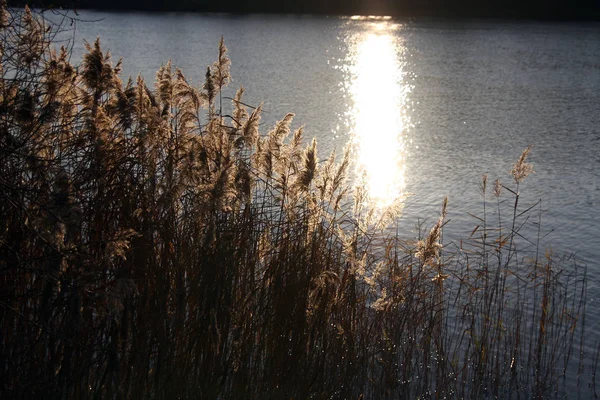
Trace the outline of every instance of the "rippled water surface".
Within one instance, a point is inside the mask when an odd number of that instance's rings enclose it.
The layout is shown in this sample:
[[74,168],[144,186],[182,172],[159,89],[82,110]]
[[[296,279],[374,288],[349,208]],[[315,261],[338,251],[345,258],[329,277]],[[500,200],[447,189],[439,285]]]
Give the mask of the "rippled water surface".
[[206,68],[216,57],[219,37],[224,36],[232,62],[233,82],[228,90],[231,96],[239,85],[247,87],[246,101],[254,105],[264,101],[263,131],[290,111],[296,114],[294,125],[305,124],[307,137],[317,136],[321,158],[350,144],[353,150],[354,175],[368,184],[373,203],[384,205],[410,192],[399,227],[411,236],[419,217],[431,222],[437,218],[443,197],[449,196],[449,219],[446,235],[449,239],[466,235],[478,223],[466,213],[481,212],[481,199],[477,191],[483,173],[511,184],[509,170],[524,148],[533,143],[531,157],[536,173],[521,184],[522,208],[542,199],[542,231],[549,234],[543,241],[559,252],[573,251],[590,266],[591,276],[589,299],[595,327],[599,325],[597,298],[600,282],[597,277],[600,244],[600,23],[548,23],[497,21],[442,21],[274,16],[237,17],[213,15],[175,14],[107,13],[81,11],[80,19],[94,22],[78,22],[75,34],[75,57],[81,56],[84,38],[91,42],[100,35],[104,48],[111,51],[115,59],[123,57],[125,75],[141,75],[153,82],[155,71],[170,59],[193,81],[200,82]]

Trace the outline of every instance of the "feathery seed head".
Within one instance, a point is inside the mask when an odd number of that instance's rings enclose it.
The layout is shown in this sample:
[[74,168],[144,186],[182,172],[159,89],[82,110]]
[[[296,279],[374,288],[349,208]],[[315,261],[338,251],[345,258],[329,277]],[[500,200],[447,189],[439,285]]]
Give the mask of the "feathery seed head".
[[259,135],[259,124],[261,116],[262,110],[262,105],[259,105],[250,115],[244,123],[242,127],[241,136],[244,144],[248,147],[254,146],[257,142]]
[[526,160],[530,152],[532,146],[530,144],[522,153],[518,160],[511,171],[511,174],[517,184],[519,183],[531,173],[534,172],[532,163],[527,163]]
[[499,197],[501,193],[502,189],[501,181],[498,179],[497,178],[494,182],[494,195],[497,197]]
[[204,91],[205,91],[204,95],[205,95],[208,102],[208,103],[212,105],[215,97],[216,95],[216,91],[213,78],[212,75],[210,66],[208,66],[205,75],[205,81],[203,87]]
[[423,264],[432,267],[438,266],[439,256],[439,250],[443,247],[440,242],[443,223],[447,212],[447,203],[448,199],[446,196],[443,202],[441,215],[437,222],[432,228],[427,238],[418,242],[416,256]]
[[225,86],[231,81],[230,68],[231,62],[227,55],[227,49],[224,43],[224,39],[222,36],[219,43],[219,52],[218,59],[213,65],[213,80],[215,85],[221,90]]
[[486,190],[487,186],[487,182],[488,176],[489,175],[485,174],[482,177],[482,179],[480,187],[480,191],[482,195],[485,195]]
[[0,29],[4,28],[8,26],[8,17],[9,17],[7,9],[7,4],[6,0],[0,0]]
[[243,86],[237,90],[235,97],[232,101],[233,108],[234,110],[233,115],[233,119],[232,123],[234,128],[238,129],[242,127],[249,115],[246,108],[242,102],[242,98],[245,90]]
[[98,95],[102,95],[120,83],[116,78],[116,74],[111,64],[111,55],[108,51],[105,55],[101,49],[99,37],[93,44],[93,48],[86,40],[85,45],[87,52],[83,57],[81,77],[84,84],[90,91]]
[[317,170],[317,144],[316,139],[313,138],[312,142],[306,150],[304,156],[304,167],[301,172],[298,181],[300,189],[304,191],[308,191],[311,183],[315,177]]
[[174,93],[173,77],[171,69],[171,60],[169,60],[167,64],[163,66],[161,66],[157,73],[156,78],[155,88],[159,99],[162,104],[164,109],[167,110],[170,108]]

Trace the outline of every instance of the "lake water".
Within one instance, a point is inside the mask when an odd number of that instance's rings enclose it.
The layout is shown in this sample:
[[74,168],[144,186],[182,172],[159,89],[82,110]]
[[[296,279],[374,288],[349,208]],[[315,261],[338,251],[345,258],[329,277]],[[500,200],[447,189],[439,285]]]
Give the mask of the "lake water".
[[550,232],[543,242],[560,252],[573,252],[588,264],[591,278],[588,299],[593,331],[600,327],[598,315],[600,236],[600,23],[543,23],[533,22],[410,20],[293,16],[244,16],[178,14],[111,13],[82,11],[75,33],[75,58],[82,54],[84,38],[92,42],[98,35],[115,60],[124,57],[124,75],[142,75],[152,83],[156,70],[170,59],[193,81],[201,82],[207,66],[216,59],[219,38],[223,35],[231,57],[233,81],[226,93],[232,96],[239,85],[246,86],[246,102],[256,105],[264,101],[263,132],[288,112],[295,112],[294,128],[304,123],[307,137],[318,137],[320,158],[325,158],[334,148],[339,154],[347,143],[354,143],[354,170],[365,177],[375,202],[383,205],[399,194],[410,192],[400,224],[400,231],[412,236],[418,219],[427,218],[430,226],[438,216],[443,196],[449,196],[449,222],[445,238],[465,237],[478,223],[466,213],[482,211],[478,189],[483,173],[489,174],[490,184],[496,177],[511,185],[510,171],[522,150],[532,143],[531,159],[536,172],[521,185],[522,208],[542,198],[542,232]]

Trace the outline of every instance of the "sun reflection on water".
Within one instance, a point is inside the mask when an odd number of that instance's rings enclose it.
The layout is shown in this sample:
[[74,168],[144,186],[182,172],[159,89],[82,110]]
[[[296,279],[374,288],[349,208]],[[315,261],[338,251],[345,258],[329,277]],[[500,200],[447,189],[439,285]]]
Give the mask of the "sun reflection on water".
[[350,109],[346,116],[350,130],[357,175],[360,183],[364,183],[367,187],[371,205],[378,207],[385,207],[402,197],[405,191],[406,149],[405,143],[408,120],[406,113],[407,96],[410,91],[410,86],[404,82],[403,65],[400,60],[402,49],[398,35],[394,33],[398,26],[388,21],[378,21],[369,23],[368,29],[350,38],[349,49],[350,56],[346,68],[347,74],[345,84],[352,100]]

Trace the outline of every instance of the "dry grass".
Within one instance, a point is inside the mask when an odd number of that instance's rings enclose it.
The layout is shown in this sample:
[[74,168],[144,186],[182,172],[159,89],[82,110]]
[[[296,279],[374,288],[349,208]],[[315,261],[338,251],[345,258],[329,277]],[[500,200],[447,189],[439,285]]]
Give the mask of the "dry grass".
[[[159,70],[153,90],[141,78],[124,84],[109,55],[102,52],[99,41],[90,45],[80,67],[71,66],[67,49],[53,50],[52,38],[61,27],[28,12],[9,12],[2,6],[0,38],[0,396],[10,398],[284,398],[307,399],[405,398],[560,397],[568,390],[565,375],[582,377],[577,386],[590,395],[582,350],[586,292],[585,270],[571,261],[526,250],[520,229],[536,209],[520,210],[518,188],[505,187],[509,198],[502,197],[500,181],[495,182],[493,200],[486,199],[487,176],[482,184],[483,212],[472,235],[459,246],[441,245],[446,205],[432,231],[418,242],[405,241],[383,229],[395,218],[397,207],[376,215],[363,207],[364,190],[351,188],[344,182],[349,156],[318,163],[316,141],[303,148],[303,128],[291,132],[293,114],[288,114],[266,135],[259,134],[260,109],[245,106],[241,88],[229,107],[221,91],[229,81],[229,60],[222,40],[203,87],[193,86],[169,63]],[[512,171],[517,185],[531,169],[525,161],[529,148]],[[487,214],[496,207],[498,223],[490,227]]]

